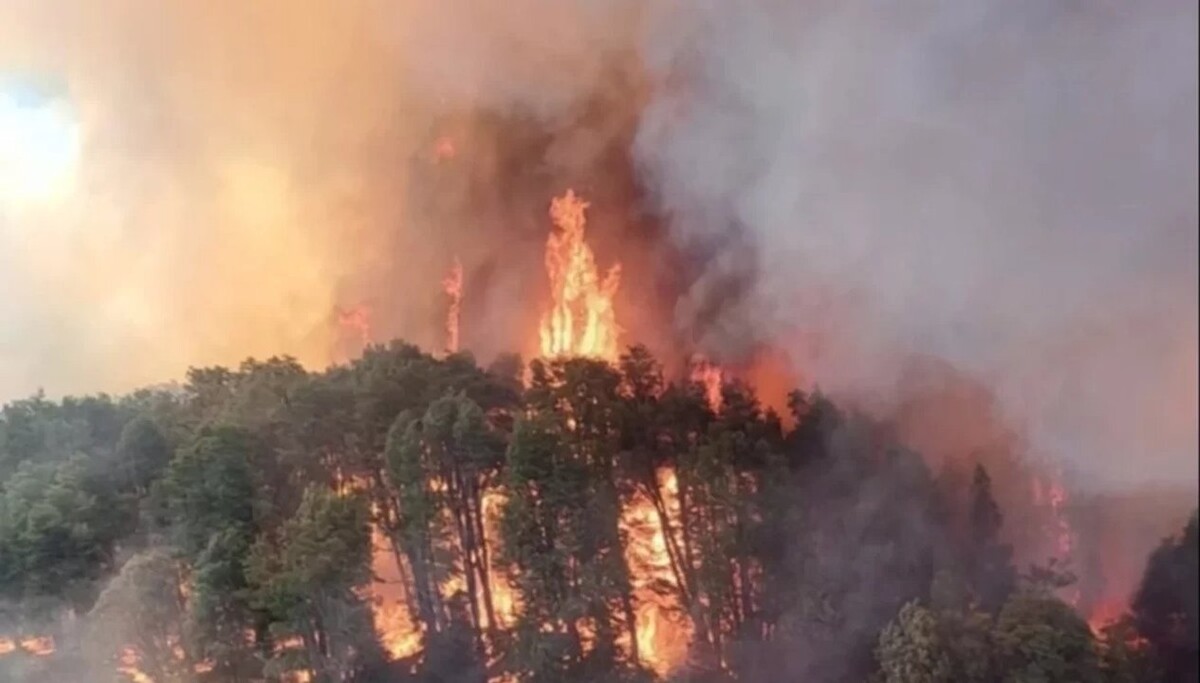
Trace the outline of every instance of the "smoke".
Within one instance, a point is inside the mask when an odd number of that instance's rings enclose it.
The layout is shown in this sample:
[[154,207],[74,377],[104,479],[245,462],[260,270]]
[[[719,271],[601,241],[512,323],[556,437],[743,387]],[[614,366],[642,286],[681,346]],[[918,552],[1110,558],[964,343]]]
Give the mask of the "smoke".
[[376,86],[389,77],[382,54],[372,48],[368,30],[373,18],[366,5],[306,3],[160,3],[137,0],[116,2],[8,3],[0,14],[0,67],[19,76],[61,82],[60,97],[76,116],[84,139],[75,181],[66,198],[52,204],[0,207],[1,273],[0,389],[7,398],[43,385],[53,393],[120,389],[179,376],[188,364],[231,362],[248,355],[295,354],[314,364],[327,359],[331,317],[339,283],[349,272],[368,265],[377,224],[387,222],[391,208],[378,191],[388,180],[373,176],[372,157],[404,145],[404,133],[388,126],[398,104],[391,93]]
[[17,0],[0,8],[0,73],[54,81],[79,123],[84,146],[68,198],[48,205],[0,206],[0,396],[124,389],[182,375],[184,367],[287,352],[316,367],[347,352],[337,311],[368,308],[371,338],[404,337],[431,349],[444,347],[445,300],[439,285],[457,256],[464,271],[462,344],[485,357],[501,350],[530,351],[545,285],[541,267],[549,198],[572,186],[592,203],[588,229],[600,263],[624,262],[618,312],[628,337],[665,356],[690,346],[732,364],[772,347],[786,351],[794,375],[880,411],[904,404],[914,357],[937,357],[979,381],[998,398],[997,409],[1036,453],[1067,464],[1098,488],[1197,479],[1196,7],[1171,0],[1145,4],[1008,2],[758,3],[593,1],[199,2]]
[[939,357],[983,380],[998,397],[1000,412],[1029,438],[1032,451],[1066,463],[1097,487],[1195,481],[1197,472],[1197,127],[1196,6],[1183,2],[1115,3],[966,2],[794,3],[765,1],[750,7],[717,2],[688,3],[690,12],[647,49],[649,63],[663,82],[674,84],[646,107],[637,139],[638,160],[679,240],[699,243],[733,232],[754,249],[753,292],[731,313],[740,324],[712,326],[706,344],[737,349],[749,331],[792,351],[795,363],[827,389],[886,406],[898,399],[896,387],[911,356]]
[[[638,21],[617,22],[621,4],[435,2],[155,2],[148,0],[43,3],[21,0],[0,8],[0,78],[53,83],[60,106],[76,117],[83,141],[73,185],[55,202],[0,205],[0,397],[11,398],[44,387],[51,393],[124,389],[181,375],[188,365],[236,362],[243,357],[289,353],[318,368],[347,351],[338,311],[368,309],[372,339],[401,336],[430,348],[443,347],[440,280],[458,255],[465,265],[467,313],[473,316],[463,341],[490,352],[523,347],[525,324],[546,231],[548,198],[571,183],[588,184],[589,196],[605,200],[620,187],[600,177],[618,134],[631,132],[635,103],[587,104],[604,97],[608,82],[630,72],[617,53],[636,43]],[[430,159],[436,141],[444,135],[457,153],[440,165]],[[597,212],[600,223],[619,221],[609,207]]]

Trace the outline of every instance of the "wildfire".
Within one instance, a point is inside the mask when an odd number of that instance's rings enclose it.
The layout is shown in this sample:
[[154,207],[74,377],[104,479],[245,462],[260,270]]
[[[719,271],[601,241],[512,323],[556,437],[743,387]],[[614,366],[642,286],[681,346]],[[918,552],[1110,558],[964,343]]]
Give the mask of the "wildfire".
[[1104,601],[1093,607],[1088,616],[1088,622],[1089,626],[1094,633],[1098,635],[1102,633],[1103,629],[1120,619],[1125,610],[1124,602],[1120,601]]
[[[1074,556],[1075,534],[1066,513],[1068,494],[1059,474],[1053,473],[1047,477],[1044,483],[1040,477],[1035,477],[1033,483],[1034,503],[1047,509],[1050,517],[1047,526],[1047,531],[1052,547],[1053,556],[1064,563],[1070,563]],[[1061,597],[1074,607],[1079,608],[1083,596],[1078,584],[1072,584],[1061,591]]]
[[139,662],[139,658],[137,654],[133,649],[127,648],[121,654],[119,660],[120,664],[117,668],[118,672],[125,675],[133,683],[155,683],[153,679],[138,668]]
[[[518,607],[516,596],[503,570],[496,565],[487,568],[496,618],[495,627],[506,628],[515,623]],[[501,544],[500,521],[506,499],[500,491],[491,490],[484,493],[482,500],[485,526],[485,540],[491,548],[499,548]]]
[[1049,531],[1053,544],[1053,550],[1059,559],[1067,560],[1071,558],[1074,548],[1074,533],[1066,514],[1068,499],[1067,491],[1059,476],[1050,476],[1044,484],[1041,478],[1035,478],[1033,482],[1033,491],[1035,504],[1047,506],[1050,513]]
[[[665,594],[658,587],[672,586],[677,588],[667,549],[666,531],[651,501],[640,495],[622,511],[622,527],[630,539],[626,549],[626,560],[631,570],[635,597],[637,604],[635,612],[637,644],[640,658],[661,676],[665,676],[685,660],[690,635],[688,627],[680,618],[681,608],[674,594]],[[665,470],[658,473],[668,514],[678,514],[677,482],[673,471]]]
[[[375,579],[370,590],[375,629],[385,649],[392,659],[404,659],[417,654],[422,646],[422,629],[413,617],[413,609],[406,587],[406,568],[381,530],[377,525],[373,530],[373,545],[372,569]],[[485,630],[510,627],[514,623],[517,612],[516,596],[502,570],[495,567],[489,567],[487,572],[497,624],[488,624],[484,607],[480,604],[481,627]],[[504,499],[503,493],[493,490],[484,494],[482,502],[485,520],[485,537],[490,547],[498,547],[500,530],[499,525]],[[462,576],[450,576],[440,585],[439,592],[447,599],[467,588]],[[433,489],[444,487],[444,482],[433,480],[428,485]]]
[[708,404],[714,412],[719,412],[723,404],[722,388],[723,384],[723,372],[721,368],[701,357],[697,357],[693,362],[691,374],[691,380],[703,386]]
[[551,200],[550,215],[555,227],[546,241],[545,264],[551,285],[552,307],[542,318],[539,331],[541,354],[546,357],[571,355],[614,360],[619,356],[618,338],[620,331],[616,323],[613,301],[620,284],[620,264],[615,264],[601,278],[592,249],[584,240],[587,203],[568,190],[565,195]]
[[[19,649],[28,654],[41,657],[53,654],[55,650],[55,644],[53,638],[46,636],[38,636],[22,638],[15,643],[15,648]],[[7,653],[13,650],[13,641],[0,641],[0,653]]]
[[373,613],[375,628],[385,649],[393,659],[401,659],[414,655],[421,648],[421,633],[412,618],[403,588],[404,574],[396,555],[390,550],[389,543],[378,527],[372,527],[373,542],[372,571],[376,578],[371,587],[371,600],[374,606]]
[[446,326],[447,338],[447,351],[454,354],[460,350],[460,330],[461,302],[463,291],[463,272],[461,263],[456,256],[449,275],[443,281],[443,289],[450,299],[450,303],[447,314]]

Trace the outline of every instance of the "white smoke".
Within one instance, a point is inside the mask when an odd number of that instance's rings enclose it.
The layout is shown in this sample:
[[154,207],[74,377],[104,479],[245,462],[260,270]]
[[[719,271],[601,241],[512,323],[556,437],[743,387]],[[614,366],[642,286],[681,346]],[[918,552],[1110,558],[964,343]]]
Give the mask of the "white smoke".
[[[756,4],[696,1],[646,47],[647,58],[665,88],[646,110],[638,140],[638,158],[680,240],[702,242],[735,230],[757,250],[755,295],[734,315],[753,318],[757,332],[777,343],[814,338],[820,343],[793,344],[794,360],[825,388],[854,395],[886,396],[909,354],[937,355],[990,382],[1009,418],[1026,430],[1036,452],[1064,461],[1099,485],[1197,480],[1197,7],[1188,2],[766,2]],[[745,340],[718,336],[706,341],[715,348]],[[747,325],[712,327],[745,336]]]

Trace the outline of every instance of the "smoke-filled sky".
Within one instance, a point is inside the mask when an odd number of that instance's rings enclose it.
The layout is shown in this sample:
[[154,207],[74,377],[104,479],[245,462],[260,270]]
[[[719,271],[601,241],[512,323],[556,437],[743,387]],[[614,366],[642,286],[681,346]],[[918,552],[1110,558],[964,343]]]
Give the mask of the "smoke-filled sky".
[[[701,273],[662,315],[663,324],[717,357],[734,357],[761,341],[785,350],[804,379],[886,408],[912,354],[943,358],[992,388],[1006,419],[1039,451],[1104,486],[1197,479],[1197,6],[1184,0],[1061,2],[1007,0],[952,2],[718,2],[403,0],[288,1],[12,0],[0,6],[0,91],[30,90],[78,122],[78,159],[59,192],[34,197],[0,187],[0,397],[120,389],[179,377],[186,366],[287,352],[320,367],[337,352],[336,310],[368,303],[383,330],[429,345],[438,343],[439,280],[455,254],[473,271],[537,268],[545,205],[562,184],[590,178],[597,197],[613,146],[622,147],[645,201],[635,212],[656,214],[676,248],[706,255]],[[419,160],[450,120],[473,180],[424,197]],[[503,325],[529,296],[525,276],[491,276],[472,340],[521,338]],[[541,130],[551,141],[515,168],[479,124],[481,113]],[[521,211],[492,211],[506,199],[479,195],[479,182],[515,187],[514,174],[549,183]],[[431,201],[465,218],[451,227],[425,210]],[[505,261],[518,233],[530,249]]]

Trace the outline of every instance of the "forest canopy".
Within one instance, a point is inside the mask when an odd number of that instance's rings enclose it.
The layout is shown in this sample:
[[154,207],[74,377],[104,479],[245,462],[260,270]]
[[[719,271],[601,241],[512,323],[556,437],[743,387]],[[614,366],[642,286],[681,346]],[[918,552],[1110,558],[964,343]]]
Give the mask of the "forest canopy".
[[[507,356],[482,369],[467,352],[437,358],[405,343],[369,347],[358,360],[315,373],[286,357],[190,371],[183,386],[51,401],[41,395],[7,404],[0,413],[0,680],[53,683],[72,681],[356,681],[586,683],[631,681],[1144,682],[1197,680],[1197,520],[1154,552],[1129,613],[1097,634],[1059,594],[1073,577],[1057,564],[1018,568],[1003,535],[1004,515],[981,463],[967,479],[942,479],[884,423],[840,407],[819,393],[792,392],[786,417],[762,406],[750,386],[727,381],[716,402],[697,381],[674,381],[642,347],[630,348],[615,364],[579,358],[522,363]],[[392,562],[405,613],[385,624],[377,592],[379,559]]]

